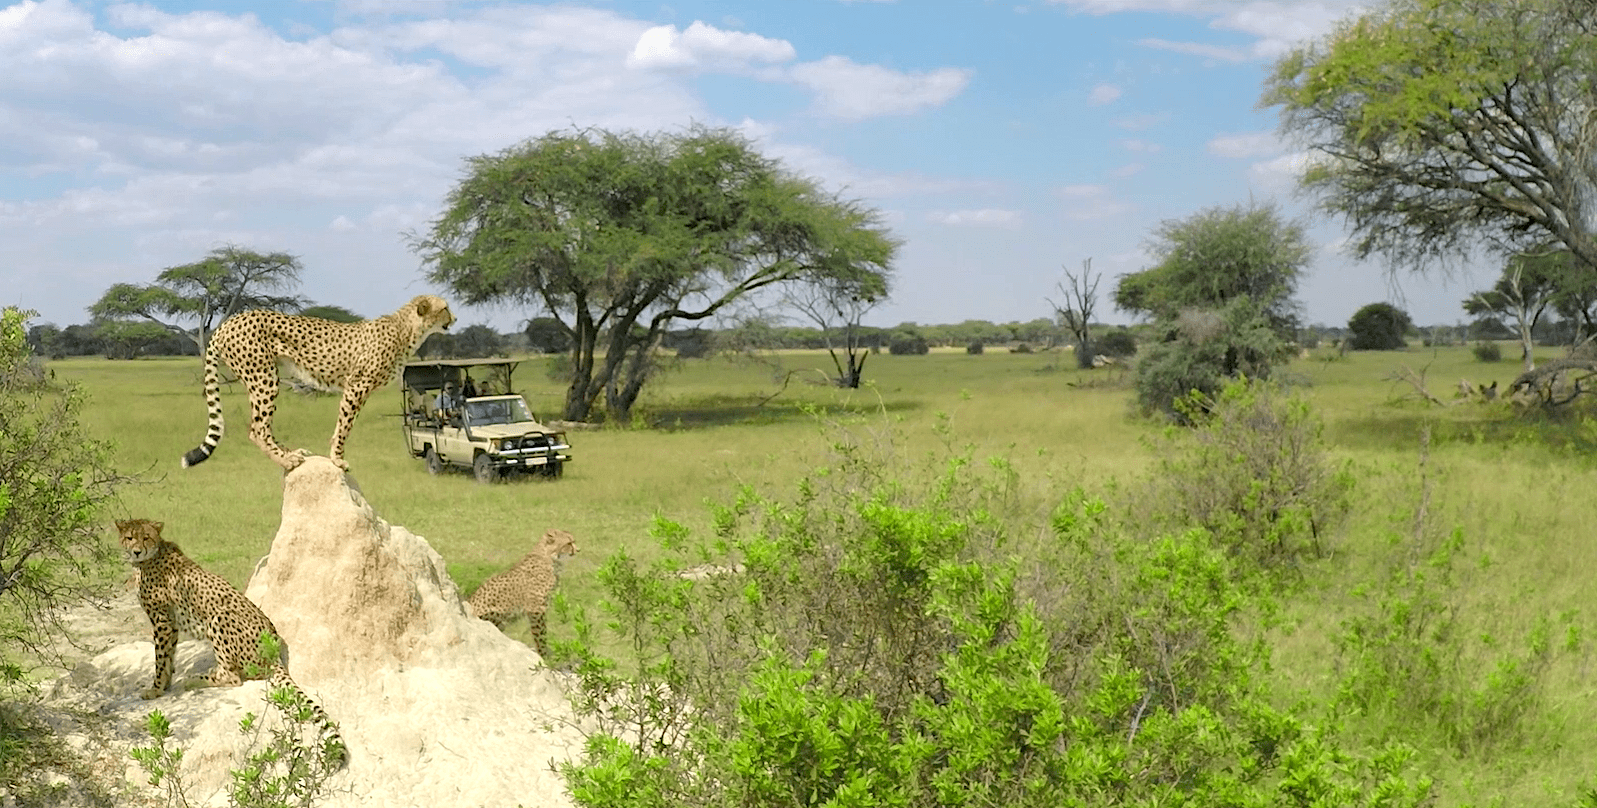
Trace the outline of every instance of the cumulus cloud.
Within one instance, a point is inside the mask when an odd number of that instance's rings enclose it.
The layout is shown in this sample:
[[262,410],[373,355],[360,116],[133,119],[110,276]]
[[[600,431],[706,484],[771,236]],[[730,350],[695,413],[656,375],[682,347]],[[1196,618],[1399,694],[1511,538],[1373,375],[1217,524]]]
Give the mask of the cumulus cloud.
[[1162,145],[1138,139],[1121,140],[1122,147],[1129,151],[1140,153],[1155,153],[1162,150]]
[[789,72],[792,79],[816,93],[816,108],[824,114],[845,119],[858,119],[888,114],[908,114],[939,106],[954,98],[969,84],[970,71],[947,67],[923,72],[902,72],[878,65],[857,63],[843,56],[829,56],[817,61],[794,65]]
[[1114,125],[1127,130],[1138,131],[1151,128],[1165,121],[1169,116],[1164,113],[1143,113],[1120,117],[1113,121]]
[[1095,106],[1104,105],[1110,103],[1119,98],[1122,94],[1121,88],[1108,84],[1099,84],[1092,89],[1089,94],[1089,103]]
[[1021,212],[1012,210],[990,209],[966,210],[930,213],[927,217],[932,222],[945,225],[954,226],[997,227],[1008,229],[1016,229],[1021,225]]
[[696,21],[681,31],[671,24],[652,27],[642,33],[625,60],[626,66],[639,69],[694,68],[733,69],[757,63],[779,63],[792,60],[796,54],[794,47],[785,40],[768,38],[755,34],[724,30]]
[[1128,177],[1136,174],[1143,170],[1146,166],[1142,163],[1138,162],[1134,162],[1117,167],[1110,171],[1110,176],[1118,178]]
[[1080,12],[1097,15],[1138,12],[1172,13],[1208,19],[1212,28],[1243,33],[1256,38],[1245,53],[1230,48],[1153,39],[1143,40],[1138,44],[1202,56],[1224,61],[1238,61],[1242,58],[1276,58],[1308,39],[1329,33],[1340,19],[1363,12],[1369,5],[1368,0],[1048,0],[1051,4],[1062,5]]
[[1281,151],[1281,143],[1272,132],[1255,132],[1239,134],[1215,136],[1205,145],[1210,153],[1218,156],[1237,159],[1256,157]]
[[1247,174],[1250,185],[1269,195],[1285,195],[1297,187],[1298,180],[1317,157],[1308,151],[1297,151],[1252,164],[1249,168]]

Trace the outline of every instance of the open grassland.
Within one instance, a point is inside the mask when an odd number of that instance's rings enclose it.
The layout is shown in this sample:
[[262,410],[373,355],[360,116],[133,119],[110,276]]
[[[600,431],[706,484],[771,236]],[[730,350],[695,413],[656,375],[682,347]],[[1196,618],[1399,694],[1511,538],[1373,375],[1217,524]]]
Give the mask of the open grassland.
[[[355,479],[380,516],[428,538],[465,592],[518,558],[550,526],[572,531],[583,552],[565,565],[561,585],[573,600],[597,599],[590,573],[618,549],[647,558],[655,551],[648,527],[657,513],[701,530],[708,527],[707,501],[727,501],[741,484],[785,498],[802,475],[828,464],[830,442],[840,429],[882,444],[882,460],[910,472],[949,445],[1010,458],[1023,482],[1020,532],[1043,533],[1050,507],[1071,487],[1128,492],[1154,465],[1159,425],[1133,416],[1123,370],[1075,371],[1068,353],[938,352],[925,356],[872,356],[865,370],[869,388],[847,392],[808,382],[820,374],[799,373],[779,396],[760,404],[782,384],[766,365],[723,359],[686,361],[668,372],[644,394],[636,426],[571,433],[577,459],[559,482],[530,479],[483,487],[465,473],[431,477],[405,451],[398,424],[400,394],[394,386],[375,395],[357,421],[346,452]],[[1425,374],[1431,392],[1451,401],[1461,378],[1507,386],[1519,363],[1481,364],[1463,347],[1311,357],[1284,370],[1326,422],[1326,437],[1357,478],[1354,512],[1347,526],[1328,540],[1329,554],[1303,569],[1304,587],[1285,598],[1270,637],[1276,648],[1273,674],[1288,705],[1329,703],[1340,671],[1332,639],[1349,615],[1368,603],[1369,586],[1401,551],[1393,538],[1409,535],[1421,494],[1420,435],[1429,430],[1430,523],[1441,533],[1457,528],[1462,542],[1446,598],[1467,648],[1449,663],[1464,669],[1531,643],[1532,626],[1548,625],[1553,645],[1536,716],[1516,748],[1476,756],[1438,749],[1422,750],[1424,766],[1441,778],[1443,804],[1571,805],[1581,783],[1597,775],[1588,752],[1597,745],[1597,705],[1592,704],[1592,612],[1587,583],[1597,547],[1590,531],[1597,421],[1575,416],[1553,419],[1518,416],[1503,402],[1438,407],[1416,399],[1409,384],[1389,378],[1400,363]],[[94,433],[114,442],[117,467],[141,480],[123,491],[114,516],[157,518],[193,558],[241,587],[276,532],[282,473],[247,439],[248,407],[240,387],[223,389],[227,434],[213,459],[194,469],[180,469],[177,459],[200,440],[206,426],[197,358],[120,361],[75,358],[49,364],[59,377],[79,381],[91,397],[86,416]],[[337,397],[283,394],[275,431],[284,445],[324,453],[336,418]],[[548,377],[546,358],[524,361],[514,379],[539,415],[557,414],[564,387]],[[831,367],[824,353],[788,352],[778,358],[787,370]],[[1327,715],[1376,741],[1392,729],[1374,719]]]

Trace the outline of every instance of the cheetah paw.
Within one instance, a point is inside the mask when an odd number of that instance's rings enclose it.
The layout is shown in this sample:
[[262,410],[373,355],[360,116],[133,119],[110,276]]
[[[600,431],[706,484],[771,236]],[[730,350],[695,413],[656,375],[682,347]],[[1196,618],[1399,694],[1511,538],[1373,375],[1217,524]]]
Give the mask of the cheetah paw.
[[152,687],[141,692],[140,697],[145,700],[149,700],[157,698],[164,694],[164,689],[159,689]]

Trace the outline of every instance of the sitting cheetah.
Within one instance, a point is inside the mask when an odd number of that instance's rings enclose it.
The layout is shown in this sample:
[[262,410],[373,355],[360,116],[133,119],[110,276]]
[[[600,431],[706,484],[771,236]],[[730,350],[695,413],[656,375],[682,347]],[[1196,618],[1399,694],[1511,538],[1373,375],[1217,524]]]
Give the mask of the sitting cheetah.
[[303,463],[305,452],[285,452],[271,431],[279,380],[278,367],[316,386],[344,390],[337,425],[330,447],[330,457],[341,469],[349,469],[341,454],[354,418],[370,393],[386,384],[400,366],[428,336],[451,326],[455,319],[443,298],[423,294],[392,314],[353,324],[266,310],[250,310],[233,315],[221,324],[209,340],[204,359],[204,389],[208,412],[208,431],[201,445],[184,454],[181,465],[189,467],[205,461],[214,452],[223,434],[223,418],[217,374],[218,362],[224,362],[236,372],[248,392],[252,414],[249,437],[287,472]]
[[547,655],[545,612],[557,582],[557,561],[576,554],[577,548],[571,533],[553,528],[544,534],[536,547],[512,567],[487,579],[468,599],[477,617],[488,620],[501,629],[520,613],[527,616],[536,647],[540,655]]
[[[179,631],[212,643],[217,663],[207,683],[218,686],[236,686],[246,678],[269,678],[272,689],[287,687],[299,694],[309,706],[328,749],[342,761],[346,758],[342,737],[324,711],[293,681],[281,659],[264,658],[258,645],[263,632],[282,640],[274,625],[259,607],[219,576],[204,569],[183,554],[178,546],[161,538],[162,522],[137,519],[116,521],[125,555],[138,572],[139,599],[152,624],[155,649],[155,675],[151,686],[140,694],[146,700],[160,697],[170,685]],[[250,664],[261,669],[252,675],[246,668]]]

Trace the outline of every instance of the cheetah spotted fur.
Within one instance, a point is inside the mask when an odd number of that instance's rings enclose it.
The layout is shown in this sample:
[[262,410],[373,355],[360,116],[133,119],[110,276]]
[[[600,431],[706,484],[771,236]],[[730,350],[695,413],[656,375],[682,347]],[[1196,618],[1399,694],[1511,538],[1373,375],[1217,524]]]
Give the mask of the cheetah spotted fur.
[[[163,523],[145,519],[117,520],[122,550],[137,571],[139,599],[152,624],[155,649],[155,674],[151,686],[140,694],[146,700],[162,696],[170,685],[179,632],[211,642],[217,664],[206,681],[213,686],[236,686],[246,678],[269,678],[272,689],[289,688],[305,700],[324,739],[323,747],[343,762],[347,757],[341,736],[322,708],[293,681],[281,659],[263,657],[259,643],[263,632],[282,640],[271,620],[257,606],[223,578],[200,567],[172,543],[161,538]],[[247,665],[260,669],[252,675]]]
[[356,415],[371,393],[387,383],[406,359],[433,333],[449,328],[455,319],[443,298],[422,294],[392,314],[356,323],[345,323],[260,309],[241,312],[225,320],[210,338],[204,357],[204,390],[208,413],[208,431],[201,444],[184,455],[181,465],[189,467],[208,460],[222,438],[224,426],[217,369],[224,361],[238,376],[247,390],[252,414],[249,438],[287,472],[301,465],[307,453],[286,451],[278,444],[271,429],[279,385],[279,369],[324,389],[341,388],[343,393],[336,430],[330,444],[330,458],[343,470],[349,469],[341,454]]
[[486,619],[502,630],[506,624],[520,614],[527,616],[536,647],[540,655],[547,655],[546,628],[546,610],[557,583],[557,564],[559,559],[576,555],[577,547],[571,534],[563,530],[551,529],[544,534],[536,547],[513,566],[487,579],[468,599],[477,617]]

